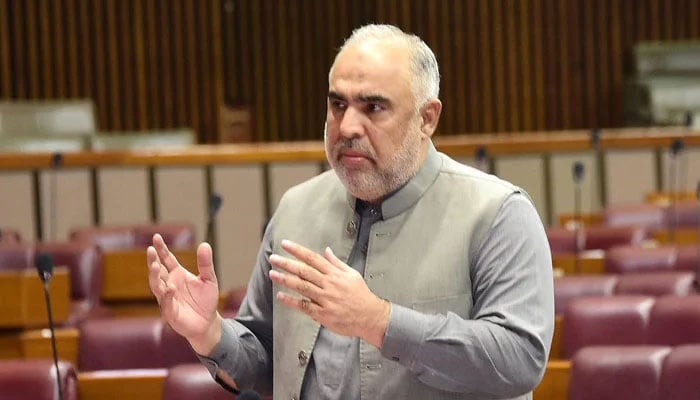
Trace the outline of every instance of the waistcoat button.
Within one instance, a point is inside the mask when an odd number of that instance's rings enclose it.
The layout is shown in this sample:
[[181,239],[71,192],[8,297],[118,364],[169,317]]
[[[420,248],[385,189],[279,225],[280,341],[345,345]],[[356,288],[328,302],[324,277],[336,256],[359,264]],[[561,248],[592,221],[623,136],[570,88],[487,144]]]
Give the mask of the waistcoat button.
[[308,354],[304,351],[303,350],[299,352],[298,355],[299,364],[302,366],[306,365],[308,361]]
[[348,223],[346,227],[346,233],[349,235],[355,235],[356,233],[357,228],[355,223],[356,222],[352,221]]

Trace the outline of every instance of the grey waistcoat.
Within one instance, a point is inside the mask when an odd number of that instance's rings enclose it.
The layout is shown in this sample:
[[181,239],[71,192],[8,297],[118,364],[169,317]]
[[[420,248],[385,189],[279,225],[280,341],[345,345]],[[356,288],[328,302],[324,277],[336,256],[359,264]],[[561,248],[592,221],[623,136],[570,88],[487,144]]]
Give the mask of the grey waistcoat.
[[[472,303],[470,266],[474,255],[483,241],[499,208],[508,196],[519,189],[505,182],[465,167],[442,155],[442,166],[436,180],[417,201],[398,216],[373,224],[370,236],[364,276],[369,287],[376,295],[392,302],[426,313],[446,313],[450,311],[468,320]],[[330,171],[288,191],[281,201],[275,216],[273,253],[286,254],[279,245],[282,239],[291,239],[319,253],[329,245],[340,259],[347,261],[356,236],[347,228],[353,219],[352,200],[334,173]],[[312,352],[320,325],[308,317],[275,302],[273,311],[274,341],[273,361],[274,369],[274,399],[298,399],[309,356]],[[383,357],[378,349],[360,340],[359,362],[362,399],[475,399],[479,397],[442,391],[423,384],[407,369],[399,363]],[[282,288],[274,286],[273,295]]]

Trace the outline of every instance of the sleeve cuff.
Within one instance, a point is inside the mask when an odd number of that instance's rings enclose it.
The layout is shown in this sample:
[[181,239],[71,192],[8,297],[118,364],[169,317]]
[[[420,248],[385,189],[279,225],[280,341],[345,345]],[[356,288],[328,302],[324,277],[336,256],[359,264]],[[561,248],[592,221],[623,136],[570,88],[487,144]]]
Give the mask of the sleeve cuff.
[[425,320],[422,314],[408,308],[392,303],[389,323],[381,350],[381,354],[385,357],[408,367],[412,368],[424,337],[424,332]]
[[[235,366],[234,360],[236,359],[235,355],[231,353],[231,349],[235,349],[236,339],[240,335],[236,328],[235,324],[223,319],[222,324],[222,335],[221,339],[214,349],[211,354],[207,356],[196,354],[199,360],[207,369],[216,382],[229,391],[238,394],[238,390],[222,381],[218,376],[219,369],[226,371],[233,371]],[[234,377],[235,373],[230,375]]]

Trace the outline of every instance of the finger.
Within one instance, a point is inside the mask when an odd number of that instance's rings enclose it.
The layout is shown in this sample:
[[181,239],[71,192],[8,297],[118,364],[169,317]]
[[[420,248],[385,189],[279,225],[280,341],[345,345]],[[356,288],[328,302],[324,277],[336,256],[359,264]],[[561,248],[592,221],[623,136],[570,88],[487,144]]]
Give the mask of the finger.
[[151,253],[155,253],[155,249],[150,246],[147,250],[147,257],[150,261],[148,265],[148,271],[149,286],[151,290],[158,300],[162,295],[163,291],[159,284],[167,280],[167,271],[160,263],[157,259],[157,256],[153,257]]
[[166,267],[169,272],[181,266],[176,258],[170,251],[164,241],[161,235],[156,233],[153,237],[153,246],[161,263]]
[[317,286],[310,282],[299,279],[298,277],[290,274],[286,274],[272,269],[269,273],[270,278],[273,282],[285,287],[311,299],[318,302],[323,298],[321,289]]
[[276,296],[277,300],[281,302],[287,306],[295,309],[310,316],[312,319],[316,320],[316,318],[320,313],[322,309],[319,305],[310,300],[305,298],[295,297],[286,293],[282,292],[278,292]]
[[176,309],[174,299],[175,292],[175,288],[167,284],[163,283],[164,287],[162,296],[159,302],[162,317],[169,322],[173,320],[176,316]]
[[197,249],[197,261],[200,279],[218,284],[213,263],[213,252],[211,246],[207,243],[201,243]]
[[314,268],[324,274],[330,273],[332,269],[327,260],[319,254],[303,246],[289,240],[284,239],[281,243],[283,249],[301,261]]
[[297,276],[301,279],[308,281],[319,287],[323,287],[324,275],[316,269],[302,262],[275,254],[272,254],[269,259],[271,264],[275,267]]
[[350,267],[336,256],[330,247],[326,247],[324,254],[325,259],[329,261],[332,265],[340,269],[340,270],[344,270]]

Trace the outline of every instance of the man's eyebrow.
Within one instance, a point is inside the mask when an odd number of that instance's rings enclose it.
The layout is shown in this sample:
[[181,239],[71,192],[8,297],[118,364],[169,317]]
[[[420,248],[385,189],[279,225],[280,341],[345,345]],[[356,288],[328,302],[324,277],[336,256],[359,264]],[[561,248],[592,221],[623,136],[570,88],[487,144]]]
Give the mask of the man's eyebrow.
[[357,99],[362,102],[367,103],[373,103],[390,104],[391,102],[389,99],[381,95],[375,95],[370,94],[366,95],[361,95],[357,96]]
[[329,99],[336,100],[345,100],[345,97],[338,93],[334,91],[329,91],[328,96]]

